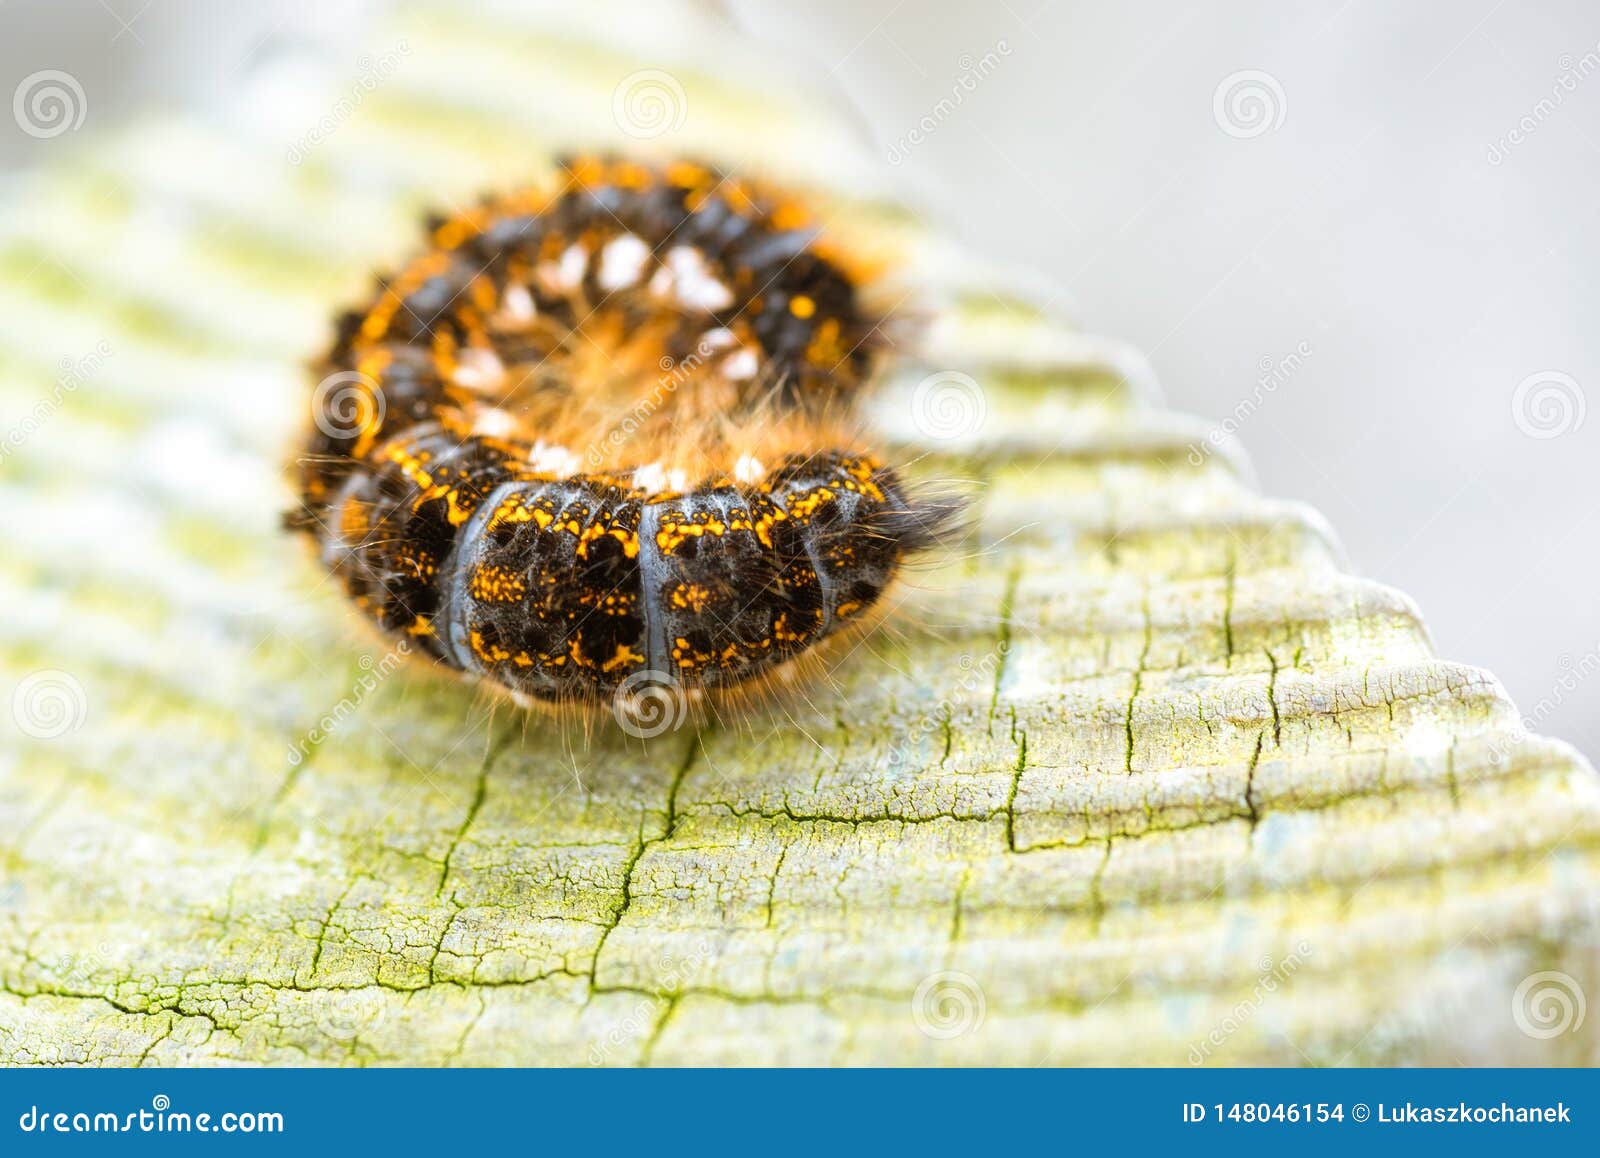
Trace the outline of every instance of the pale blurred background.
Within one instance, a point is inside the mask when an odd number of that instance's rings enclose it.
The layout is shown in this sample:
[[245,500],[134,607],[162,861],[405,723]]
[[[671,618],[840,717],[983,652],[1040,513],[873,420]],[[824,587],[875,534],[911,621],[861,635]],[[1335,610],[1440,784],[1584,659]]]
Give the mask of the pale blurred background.
[[[805,5],[733,0],[730,17],[813,65],[819,92],[843,90],[889,167],[941,211],[948,227],[977,247],[1047,273],[1087,326],[1129,339],[1150,354],[1172,405],[1235,428],[1267,492],[1308,501],[1326,513],[1346,543],[1353,570],[1410,592],[1423,607],[1442,655],[1494,669],[1535,727],[1600,755],[1600,487],[1596,486],[1600,396],[1600,225],[1593,208],[1600,171],[1600,8],[1582,0],[1178,4],[826,0]],[[9,95],[25,76],[47,68],[69,72],[86,91],[86,128],[101,128],[146,103],[214,102],[277,54],[308,49],[354,60],[377,3],[247,3],[197,0],[6,0],[0,7],[0,87]],[[0,161],[8,174],[49,157],[52,147],[0,117]],[[1294,355],[1297,366],[1261,387],[1262,368]]]

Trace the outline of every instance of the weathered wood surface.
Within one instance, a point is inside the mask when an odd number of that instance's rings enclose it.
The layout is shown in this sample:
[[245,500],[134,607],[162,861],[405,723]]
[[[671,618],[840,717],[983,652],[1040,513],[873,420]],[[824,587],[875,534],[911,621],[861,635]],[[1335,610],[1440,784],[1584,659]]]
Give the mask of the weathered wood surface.
[[[0,404],[10,439],[0,470],[1,687],[14,692],[0,769],[0,1059],[18,1063],[1267,1062],[1596,1060],[1596,1014],[1578,1024],[1574,1002],[1593,991],[1600,783],[1570,748],[1530,736],[1490,675],[1437,658],[1407,598],[1343,573],[1330,532],[1312,511],[1258,496],[1231,455],[1196,453],[1209,428],[1155,407],[1139,358],[1022,304],[995,279],[871,198],[839,202],[838,223],[895,239],[940,307],[926,358],[877,403],[879,421],[936,475],[971,479],[979,497],[971,552],[915,576],[894,620],[819,686],[730,726],[686,726],[651,741],[490,711],[482,696],[386,658],[275,520],[288,499],[279,475],[306,405],[299,362],[374,264],[410,244],[421,204],[534,173],[563,141],[617,138],[612,94],[637,69],[666,69],[684,92],[684,122],[652,145],[761,162],[842,189],[871,188],[869,166],[834,125],[712,32],[681,39],[619,20],[608,35],[443,18],[422,7],[375,51],[399,61],[315,142],[303,134],[356,86],[336,73],[309,109],[267,125],[222,111],[213,125],[164,120],[90,142],[63,138],[60,160],[6,205],[0,259]],[[930,438],[911,384],[936,371],[961,371],[944,400],[985,410],[957,439]]]

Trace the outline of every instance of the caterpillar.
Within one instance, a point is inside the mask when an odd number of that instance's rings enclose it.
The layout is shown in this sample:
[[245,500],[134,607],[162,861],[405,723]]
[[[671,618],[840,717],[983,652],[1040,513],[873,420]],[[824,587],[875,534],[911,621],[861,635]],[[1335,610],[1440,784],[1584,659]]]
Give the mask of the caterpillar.
[[866,621],[908,558],[938,542],[959,510],[953,501],[918,494],[855,433],[853,411],[889,353],[885,315],[865,308],[862,271],[824,237],[804,200],[693,160],[651,165],[610,156],[562,160],[559,181],[428,220],[428,248],[379,283],[369,304],[339,317],[312,404],[315,431],[295,465],[300,502],[285,524],[312,537],[323,563],[368,618],[444,666],[500,686],[520,702],[599,703],[646,680],[694,695],[754,685]]

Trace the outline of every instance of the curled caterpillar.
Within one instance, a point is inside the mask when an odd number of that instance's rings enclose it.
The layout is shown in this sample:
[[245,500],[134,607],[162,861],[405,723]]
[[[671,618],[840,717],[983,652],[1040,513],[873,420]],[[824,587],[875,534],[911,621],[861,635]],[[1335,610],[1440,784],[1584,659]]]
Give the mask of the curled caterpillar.
[[380,285],[370,306],[342,317],[312,406],[316,429],[297,467],[301,505],[286,521],[316,539],[321,557],[367,616],[448,667],[490,680],[525,700],[598,702],[639,677],[708,691],[748,685],[864,620],[910,555],[938,541],[956,506],[912,493],[896,471],[852,440],[850,409],[887,354],[882,322],[861,304],[861,275],[820,236],[803,202],[693,162],[654,167],[606,157],[565,161],[559,186],[491,200],[461,215],[429,221],[431,247]]

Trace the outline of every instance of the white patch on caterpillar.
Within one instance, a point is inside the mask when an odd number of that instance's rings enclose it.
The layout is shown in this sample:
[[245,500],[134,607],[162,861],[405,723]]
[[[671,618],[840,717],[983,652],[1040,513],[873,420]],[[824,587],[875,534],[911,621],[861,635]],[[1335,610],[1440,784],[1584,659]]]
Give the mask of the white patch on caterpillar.
[[565,447],[537,442],[529,453],[529,463],[533,470],[541,474],[546,474],[559,478],[565,478],[577,473],[582,465],[582,459]]
[[562,255],[560,262],[560,272],[565,283],[570,287],[575,287],[580,284],[588,268],[589,256],[587,248],[579,243],[574,243]]
[[705,350],[709,352],[728,348],[737,344],[738,340],[735,334],[729,329],[725,327],[714,327],[703,334],[701,344]]
[[528,287],[518,282],[508,285],[502,297],[500,310],[497,315],[497,320],[513,325],[524,324],[535,319],[537,315],[537,305]]
[[637,467],[631,477],[631,485],[650,494],[658,494],[666,492],[682,492],[688,490],[689,482],[687,474],[679,469],[667,471],[659,461]]
[[689,246],[677,246],[667,252],[662,268],[649,284],[652,291],[664,295],[672,292],[685,308],[709,312],[727,308],[734,300],[732,291],[710,272],[705,256],[696,248]]
[[763,464],[751,455],[741,455],[735,464],[733,473],[736,481],[747,484],[755,483],[765,476],[766,470]]
[[458,386],[476,392],[487,392],[497,390],[505,384],[506,372],[504,364],[497,354],[490,350],[476,347],[468,347],[460,352],[451,375],[452,381]]
[[650,248],[643,240],[632,234],[625,234],[612,240],[602,250],[597,280],[601,290],[612,291],[628,287],[637,283],[650,256]]
[[503,409],[495,407],[476,409],[473,413],[472,433],[494,438],[505,438],[515,432],[517,424],[512,414]]
[[743,381],[754,377],[759,369],[759,360],[755,353],[747,348],[743,348],[721,361],[722,374],[731,381]]
[[651,494],[661,493],[666,490],[667,478],[665,470],[660,462],[644,464],[636,468],[631,478],[631,482],[634,487]]
[[563,253],[558,261],[544,261],[537,266],[536,275],[542,288],[555,296],[575,290],[581,283],[589,263],[589,251],[580,243],[574,243]]

